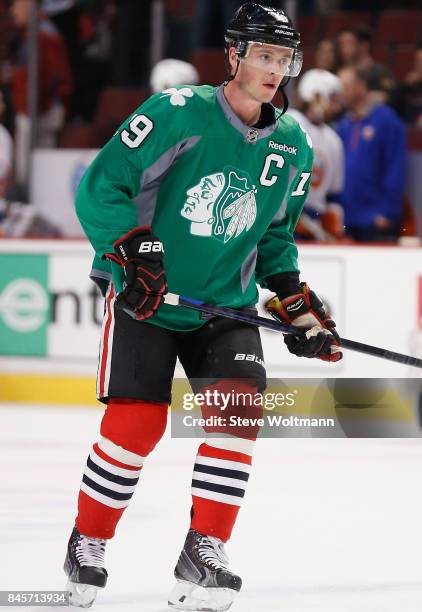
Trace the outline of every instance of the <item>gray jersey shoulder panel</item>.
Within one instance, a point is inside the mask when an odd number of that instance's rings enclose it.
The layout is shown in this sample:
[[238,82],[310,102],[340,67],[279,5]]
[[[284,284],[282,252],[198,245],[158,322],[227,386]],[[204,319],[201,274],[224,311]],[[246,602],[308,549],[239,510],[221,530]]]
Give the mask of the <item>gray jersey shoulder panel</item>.
[[154,217],[157,203],[157,197],[161,182],[167,173],[180,157],[190,150],[201,140],[202,136],[192,136],[177,143],[172,147],[163,153],[154,164],[144,170],[141,181],[141,186],[139,194],[134,200],[137,210],[138,221],[139,225],[151,225]]

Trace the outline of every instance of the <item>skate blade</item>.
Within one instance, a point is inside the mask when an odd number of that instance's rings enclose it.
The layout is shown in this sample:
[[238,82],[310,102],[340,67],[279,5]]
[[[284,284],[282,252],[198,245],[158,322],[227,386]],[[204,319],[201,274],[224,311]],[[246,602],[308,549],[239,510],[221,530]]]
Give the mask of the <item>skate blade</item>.
[[69,601],[70,605],[78,607],[87,608],[91,607],[97,595],[98,587],[86,584],[72,582],[68,581],[65,589],[69,592]]
[[207,587],[209,588],[199,586],[193,583],[182,581],[177,581],[169,598],[168,604],[172,609],[196,612],[223,612],[229,609],[233,602],[235,597],[236,591],[227,588]]

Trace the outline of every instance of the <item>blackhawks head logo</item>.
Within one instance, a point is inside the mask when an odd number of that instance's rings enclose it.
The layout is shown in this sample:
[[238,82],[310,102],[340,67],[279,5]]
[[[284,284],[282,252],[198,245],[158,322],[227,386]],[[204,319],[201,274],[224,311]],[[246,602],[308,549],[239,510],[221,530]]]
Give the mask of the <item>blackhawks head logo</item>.
[[249,231],[256,219],[257,209],[255,196],[256,190],[249,177],[243,177],[238,169],[226,168],[221,172],[203,177],[198,184],[187,190],[187,198],[180,214],[191,222],[191,234],[201,236],[210,236],[224,243],[238,236],[243,232]]

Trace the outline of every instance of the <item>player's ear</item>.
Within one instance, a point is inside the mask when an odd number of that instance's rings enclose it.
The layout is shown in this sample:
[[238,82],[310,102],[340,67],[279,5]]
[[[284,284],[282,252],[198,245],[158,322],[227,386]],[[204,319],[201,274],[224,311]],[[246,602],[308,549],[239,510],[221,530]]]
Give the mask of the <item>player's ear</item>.
[[234,74],[235,70],[236,70],[238,58],[237,56],[235,47],[230,47],[228,53],[229,57],[229,61],[231,69],[231,74]]

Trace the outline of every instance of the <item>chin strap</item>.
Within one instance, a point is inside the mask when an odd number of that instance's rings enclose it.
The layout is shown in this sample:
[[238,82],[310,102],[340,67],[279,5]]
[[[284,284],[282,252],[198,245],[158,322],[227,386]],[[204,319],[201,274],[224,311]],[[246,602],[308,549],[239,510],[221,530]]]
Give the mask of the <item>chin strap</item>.
[[290,77],[284,77],[280,84],[278,89],[280,92],[282,96],[283,100],[283,104],[282,109],[280,113],[277,118],[278,119],[287,112],[289,105],[288,99],[284,89],[290,80]]

